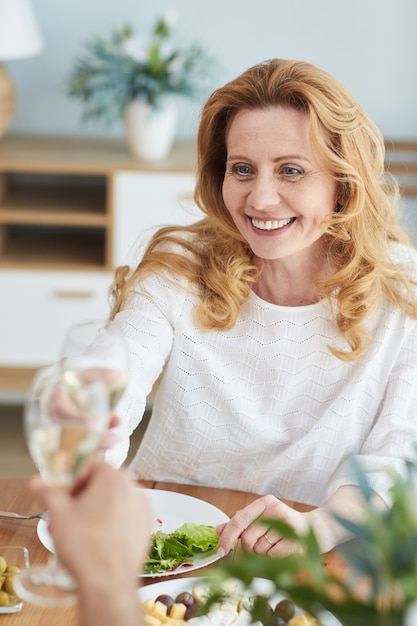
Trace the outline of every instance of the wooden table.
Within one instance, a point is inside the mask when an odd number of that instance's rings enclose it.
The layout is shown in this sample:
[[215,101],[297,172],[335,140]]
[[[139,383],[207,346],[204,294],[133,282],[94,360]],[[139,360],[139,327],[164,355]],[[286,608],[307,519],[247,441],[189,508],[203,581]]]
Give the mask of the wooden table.
[[[182,493],[202,499],[212,504],[231,516],[238,510],[250,503],[259,496],[254,494],[222,489],[157,482],[143,482],[139,484],[147,488],[167,490]],[[38,607],[29,603],[25,603],[21,612],[13,614],[0,614],[0,626],[79,626],[77,607],[62,608],[56,609]],[[38,520],[26,520],[12,521],[0,519],[0,546],[21,545],[28,547],[31,564],[42,564],[48,560],[49,553],[38,540],[36,529]],[[28,479],[7,479],[0,481],[0,510],[5,510],[28,514],[36,513],[42,510],[39,504],[28,490]],[[340,574],[343,566],[335,553],[330,553],[326,558],[326,566]],[[312,507],[293,502],[288,503],[298,510],[308,510]],[[154,579],[144,579],[148,582],[154,582]]]

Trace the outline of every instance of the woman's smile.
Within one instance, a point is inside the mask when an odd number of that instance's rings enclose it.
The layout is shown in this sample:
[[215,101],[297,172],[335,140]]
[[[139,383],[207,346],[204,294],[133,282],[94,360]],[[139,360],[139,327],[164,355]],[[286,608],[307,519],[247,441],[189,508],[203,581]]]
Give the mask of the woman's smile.
[[289,224],[293,223],[296,218],[292,217],[294,218],[289,218],[273,220],[263,220],[251,218],[252,224],[255,228],[264,231],[275,231],[280,230]]

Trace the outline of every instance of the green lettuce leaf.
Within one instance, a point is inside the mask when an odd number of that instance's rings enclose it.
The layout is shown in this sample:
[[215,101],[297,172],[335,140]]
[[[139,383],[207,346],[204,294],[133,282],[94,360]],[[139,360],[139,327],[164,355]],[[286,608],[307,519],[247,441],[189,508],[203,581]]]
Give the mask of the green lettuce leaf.
[[204,525],[199,525],[191,522],[187,522],[171,533],[166,533],[159,531],[153,533],[148,557],[145,563],[144,573],[156,573],[160,571],[169,571],[174,569],[185,563],[192,564],[192,558],[196,553],[209,552],[214,551],[217,547],[219,538],[215,531],[214,526]]
[[200,550],[204,552],[206,551],[213,550],[217,548],[219,538],[215,530],[214,526],[206,525],[200,525],[190,522],[186,522],[179,528],[175,530],[173,534],[192,551]]

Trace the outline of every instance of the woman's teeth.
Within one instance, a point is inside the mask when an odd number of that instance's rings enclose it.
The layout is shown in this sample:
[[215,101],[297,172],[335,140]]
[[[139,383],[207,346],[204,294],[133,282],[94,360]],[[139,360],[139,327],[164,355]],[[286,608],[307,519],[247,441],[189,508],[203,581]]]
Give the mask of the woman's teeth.
[[293,221],[296,218],[290,218],[279,220],[267,221],[257,220],[252,218],[252,224],[257,228],[263,230],[272,230],[279,229]]

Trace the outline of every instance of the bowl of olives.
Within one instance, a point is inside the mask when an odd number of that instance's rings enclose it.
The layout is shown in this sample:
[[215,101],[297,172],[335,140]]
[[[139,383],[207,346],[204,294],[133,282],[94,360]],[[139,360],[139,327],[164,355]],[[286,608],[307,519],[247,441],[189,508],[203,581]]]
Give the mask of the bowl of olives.
[[0,546],[0,613],[12,613],[20,611],[23,605],[21,598],[16,594],[14,581],[16,576],[23,569],[29,567],[29,557],[28,548],[21,546]]

